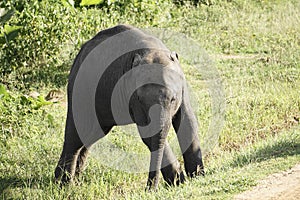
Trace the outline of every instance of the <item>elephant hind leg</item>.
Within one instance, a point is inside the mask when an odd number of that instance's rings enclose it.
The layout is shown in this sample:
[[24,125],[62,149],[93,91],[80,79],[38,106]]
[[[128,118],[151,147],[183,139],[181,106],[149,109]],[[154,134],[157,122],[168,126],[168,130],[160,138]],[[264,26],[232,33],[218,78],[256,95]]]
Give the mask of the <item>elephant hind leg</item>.
[[63,184],[67,183],[71,181],[75,173],[77,160],[79,154],[80,148],[78,148],[70,150],[66,148],[65,149],[66,144],[65,146],[64,144],[64,149],[62,153],[57,166],[55,170],[55,178],[57,182],[59,181]]
[[[83,146],[80,150],[79,154],[78,154],[76,166],[75,175],[77,176],[84,170],[90,147]],[[112,126],[107,126],[109,127],[102,127],[104,134],[107,135],[108,133],[112,128]]]
[[64,184],[71,181],[74,176],[76,170],[77,160],[81,150],[84,146],[76,130],[73,120],[72,116],[68,113],[66,122],[65,135],[64,143],[62,152],[59,161],[55,170],[55,179],[58,183],[59,180],[62,184]]
[[87,149],[84,145],[80,150],[80,154],[79,152],[76,165],[75,175],[77,176],[84,170],[88,154],[88,147]]
[[69,164],[67,159],[60,159],[61,165],[60,163],[58,168],[57,166],[55,173],[55,176],[57,180],[59,179],[63,182],[61,183],[66,183],[70,181],[73,177],[74,176],[79,176],[80,173],[84,170],[88,154],[88,149],[84,146],[80,148],[70,160],[69,158]]
[[[88,148],[84,146],[76,130],[75,126],[73,122],[67,118],[66,128],[65,135],[65,140],[62,153],[57,166],[55,170],[55,178],[57,182],[60,181],[62,185],[71,181],[75,175],[79,175],[83,170],[84,169],[87,158],[88,152]],[[103,128],[104,133],[105,135],[111,130],[112,126],[108,127]]]

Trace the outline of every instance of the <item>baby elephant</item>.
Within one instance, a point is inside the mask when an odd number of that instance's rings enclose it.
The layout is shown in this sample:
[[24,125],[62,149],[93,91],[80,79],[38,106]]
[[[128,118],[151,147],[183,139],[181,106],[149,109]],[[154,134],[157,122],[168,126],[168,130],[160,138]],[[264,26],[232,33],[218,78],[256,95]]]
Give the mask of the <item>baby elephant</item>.
[[86,160],[88,149],[99,139],[109,133],[113,126],[133,123],[137,125],[140,136],[151,152],[150,166],[147,186],[148,190],[157,189],[160,171],[161,171],[164,179],[169,185],[177,185],[185,180],[184,175],[176,158],[166,140],[168,132],[171,126],[175,129],[184,160],[184,165],[187,176],[192,177],[199,175],[204,175],[204,170],[198,136],[198,124],[190,104],[186,82],[176,53],[171,51],[158,39],[145,33],[138,29],[127,25],[120,25],[101,31],[93,38],[83,45],[73,64],[68,81],[68,109],[63,150],[55,171],[55,178],[62,183],[70,182],[74,176],[82,171]]

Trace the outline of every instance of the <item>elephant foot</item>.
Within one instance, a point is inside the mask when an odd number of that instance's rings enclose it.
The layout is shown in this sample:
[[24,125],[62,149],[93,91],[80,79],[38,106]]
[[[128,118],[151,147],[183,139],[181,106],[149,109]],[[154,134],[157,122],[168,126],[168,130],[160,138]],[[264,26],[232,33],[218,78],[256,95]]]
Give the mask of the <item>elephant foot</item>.
[[177,186],[185,182],[185,178],[184,174],[181,169],[180,166],[175,167],[175,166],[171,164],[171,165],[168,166],[162,169],[161,169],[163,176],[164,179],[169,186]]
[[86,150],[84,151],[83,156],[81,154],[79,155],[80,148],[76,148],[72,153],[66,153],[63,151],[54,173],[55,175],[55,182],[60,184],[61,185],[65,185],[71,182],[73,182],[74,177],[80,173],[83,169],[86,158]]
[[186,170],[187,175],[192,178],[199,176],[205,176],[205,173],[204,168],[202,164],[198,165],[197,165],[193,167]]
[[182,185],[185,181],[185,177],[183,172],[179,172],[175,174],[174,179],[173,177],[166,180],[165,180],[169,187],[170,186],[176,186],[174,185],[179,186],[181,183]]
[[62,167],[61,166],[57,166],[59,167],[56,167],[55,172],[55,183],[60,184],[62,186],[67,184],[71,182],[72,182],[73,178],[73,176]]
[[159,172],[155,171],[150,171],[152,172],[149,172],[147,184],[147,186],[145,190],[146,191],[150,192],[153,191],[157,191],[158,187],[159,176]]

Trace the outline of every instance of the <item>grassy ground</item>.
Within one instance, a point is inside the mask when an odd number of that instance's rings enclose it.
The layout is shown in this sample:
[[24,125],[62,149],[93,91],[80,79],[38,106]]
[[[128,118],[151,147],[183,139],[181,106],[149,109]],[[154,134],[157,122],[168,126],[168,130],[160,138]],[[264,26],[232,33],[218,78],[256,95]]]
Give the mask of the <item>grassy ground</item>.
[[[258,180],[272,173],[287,169],[300,162],[300,128],[299,123],[300,111],[300,50],[300,20],[299,16],[300,6],[299,1],[234,1],[222,3],[217,2],[211,6],[191,7],[193,6],[172,7],[172,17],[161,16],[161,27],[170,27],[191,37],[207,50],[219,72],[225,89],[226,103],[225,125],[218,140],[219,145],[206,155],[204,159],[207,176],[187,181],[184,185],[173,188],[166,187],[161,180],[158,193],[144,193],[147,177],[147,173],[134,174],[112,169],[99,162],[95,157],[91,156],[86,170],[79,179],[78,183],[61,188],[53,183],[53,174],[62,146],[66,108],[59,103],[47,105],[43,98],[37,99],[26,96],[32,91],[37,91],[44,96],[52,89],[57,88],[65,92],[65,85],[66,73],[61,77],[59,84],[52,82],[45,84],[30,82],[31,87],[26,89],[20,86],[24,80],[16,78],[18,73],[5,74],[1,79],[3,84],[0,88],[0,187],[1,199],[116,199],[120,198],[133,199],[230,199],[233,195],[248,189],[256,184]],[[183,66],[199,107],[196,110],[200,124],[202,140],[207,132],[211,118],[211,106],[206,82],[189,64],[183,57]],[[125,133],[117,127],[106,139],[118,145],[126,151],[147,152],[141,141]],[[143,27],[148,25],[132,18],[125,21],[123,17],[121,21]],[[106,26],[113,26],[113,21]],[[38,80],[44,80],[40,76]]]

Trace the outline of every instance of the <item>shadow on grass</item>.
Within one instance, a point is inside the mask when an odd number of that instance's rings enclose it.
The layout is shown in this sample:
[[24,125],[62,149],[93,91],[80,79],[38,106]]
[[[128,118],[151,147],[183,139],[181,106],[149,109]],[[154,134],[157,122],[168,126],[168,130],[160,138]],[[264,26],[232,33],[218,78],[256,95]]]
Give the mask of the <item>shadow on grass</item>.
[[[12,176],[10,177],[6,177],[0,178],[0,193],[2,197],[7,195],[5,191],[10,188],[32,188],[37,186],[35,185],[41,185],[41,184],[45,185],[49,185],[51,181],[49,177],[42,177],[44,178],[39,177],[21,178],[16,176]],[[9,193],[8,190],[7,192]]]
[[246,153],[242,153],[236,156],[232,162],[231,161],[230,166],[235,167],[239,166],[244,166],[251,163],[255,163],[265,161],[271,159],[282,157],[291,156],[295,155],[300,154],[300,141],[298,140],[294,141],[288,140],[289,141],[285,141],[279,140],[281,141],[275,141],[274,143],[263,146]]

